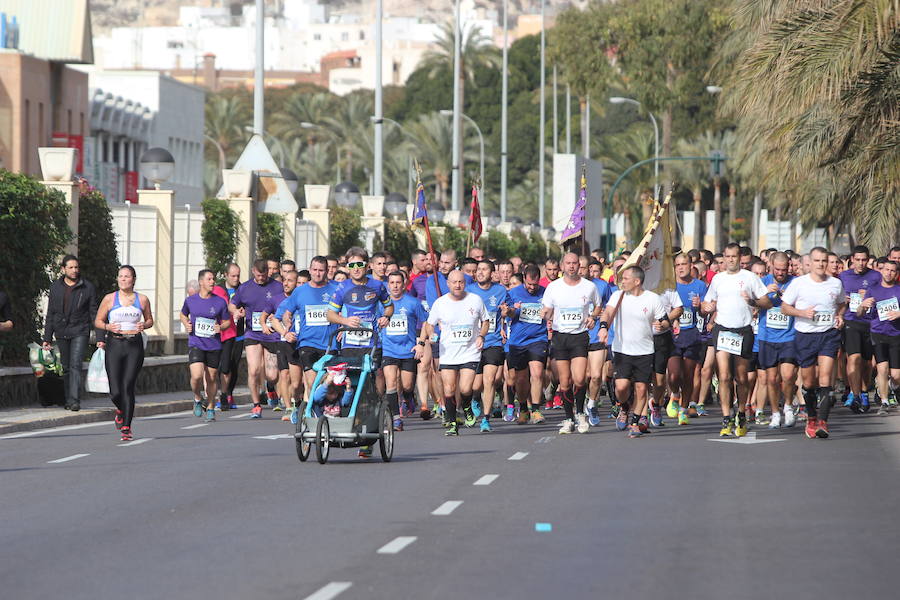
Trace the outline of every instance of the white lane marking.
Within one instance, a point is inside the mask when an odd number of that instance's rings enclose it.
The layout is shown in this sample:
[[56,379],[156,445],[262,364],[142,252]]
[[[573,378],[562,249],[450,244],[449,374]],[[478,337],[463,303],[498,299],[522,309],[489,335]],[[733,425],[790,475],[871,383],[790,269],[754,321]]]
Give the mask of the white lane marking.
[[143,438],[136,440],[117,445],[120,447],[125,447],[139,445],[150,441],[155,438]]
[[230,419],[237,419],[247,417],[249,417],[252,413],[247,412],[240,414],[227,417]]
[[397,554],[415,541],[418,538],[414,536],[400,536],[386,544],[376,551],[379,554]]
[[473,483],[473,485],[480,486],[485,486],[489,485],[495,481],[499,476],[498,474],[486,474],[481,477]]
[[199,423],[197,424],[192,425],[184,427],[180,429],[186,430],[190,430],[199,428],[204,427],[208,425],[208,423]]
[[258,439],[271,440],[294,438],[294,434],[273,434],[275,435],[259,436],[253,436],[254,439]]
[[29,437],[66,431],[82,429],[101,426],[108,426],[112,421],[100,421],[90,423],[57,427],[53,428],[36,430],[12,434],[8,434],[4,436],[0,436],[0,440],[7,439],[15,439]]
[[77,454],[62,458],[54,460],[46,461],[50,464],[56,464],[68,462],[74,460],[85,457],[90,456],[90,453],[84,453],[80,454]]
[[304,600],[331,600],[341,594],[352,586],[352,582],[331,582],[305,598]]
[[139,419],[143,420],[160,419],[177,418],[191,414],[192,414],[192,410],[187,410],[178,412],[161,414],[152,416],[142,417]]
[[548,443],[554,439],[554,437],[552,436],[544,436],[546,437],[542,437],[535,441],[536,444],[544,443]]
[[748,432],[746,436],[739,438],[716,438],[708,439],[707,441],[730,443],[737,444],[761,444],[775,442],[786,441],[786,439],[780,438],[769,438],[757,439],[757,432]]
[[462,501],[457,501],[447,501],[445,502],[430,514],[438,516],[444,516],[449,515],[464,502]]
[[530,453],[526,452],[517,452],[507,459],[513,461],[518,461],[523,459]]

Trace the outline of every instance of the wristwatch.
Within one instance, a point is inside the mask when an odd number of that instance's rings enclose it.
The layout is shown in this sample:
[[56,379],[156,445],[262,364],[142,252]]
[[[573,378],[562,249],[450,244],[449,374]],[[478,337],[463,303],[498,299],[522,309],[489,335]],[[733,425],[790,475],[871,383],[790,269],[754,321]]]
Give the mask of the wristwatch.
[[418,345],[423,347],[425,346],[425,342],[422,340],[418,340],[417,343]]

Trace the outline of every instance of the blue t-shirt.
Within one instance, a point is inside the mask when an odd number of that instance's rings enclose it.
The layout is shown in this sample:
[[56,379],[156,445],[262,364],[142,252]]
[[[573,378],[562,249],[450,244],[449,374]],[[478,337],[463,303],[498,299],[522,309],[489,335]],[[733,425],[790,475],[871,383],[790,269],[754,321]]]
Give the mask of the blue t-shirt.
[[[612,293],[612,286],[604,280],[597,278],[599,279],[591,279],[597,289],[601,301],[601,305],[604,309]],[[589,332],[589,344],[595,344],[599,342],[598,336],[600,319],[598,317],[595,321],[594,326]]]
[[[794,317],[789,317],[781,313],[782,299],[773,292],[767,294],[773,304],[773,308],[759,311],[758,340],[773,343],[781,343],[794,341],[795,336]],[[772,274],[767,274],[762,279],[763,286],[767,286],[776,282]],[[794,278],[790,276],[784,284],[777,284],[782,293]]]
[[296,349],[305,346],[323,350],[327,348],[328,341],[337,326],[328,322],[327,317],[330,302],[338,285],[333,282],[327,282],[322,287],[315,287],[311,284],[302,285],[295,288],[291,295],[282,302],[275,313],[276,319],[281,320],[284,314],[289,311],[292,315],[292,324],[291,329],[297,336]]
[[198,293],[187,297],[184,301],[181,313],[189,317],[192,328],[188,340],[189,347],[210,351],[221,350],[220,334],[214,330],[215,324],[231,319],[225,300],[214,294],[204,299]]
[[523,284],[508,290],[507,304],[512,307],[518,303],[522,303],[510,318],[509,346],[524,347],[537,342],[547,342],[547,322],[541,318],[542,300],[545,288],[539,285],[534,295],[530,294]]
[[380,331],[381,340],[384,356],[399,359],[413,358],[413,349],[415,345],[418,332],[427,318],[427,314],[419,300],[408,294],[404,294],[401,298],[393,301],[394,311],[386,328]]
[[261,286],[252,279],[240,285],[237,291],[231,298],[231,303],[239,308],[244,307],[248,326],[244,337],[258,341],[276,342],[280,341],[280,335],[277,331],[265,336],[262,332],[260,319],[263,312],[274,314],[281,301],[285,298],[282,283],[273,279]]
[[500,314],[500,306],[506,302],[508,293],[505,287],[497,283],[492,283],[487,290],[483,289],[477,282],[466,286],[466,291],[473,293],[481,298],[487,311],[490,324],[487,335],[485,336],[483,348],[498,347],[502,346],[503,342],[500,334],[502,323],[502,318]]
[[702,300],[706,293],[707,289],[707,285],[702,281],[698,279],[694,279],[688,284],[676,283],[676,290],[679,295],[683,306],[683,312],[679,320],[679,328],[683,330],[696,328],[700,325],[702,320],[699,313],[699,307],[694,307],[692,301],[693,297],[698,297]]
[[[330,309],[344,314],[348,317],[358,316],[360,320],[360,327],[372,329],[374,322],[379,314],[379,304],[384,307],[391,306],[391,301],[384,283],[368,275],[366,284],[355,284],[350,278],[339,283],[329,304]],[[346,332],[344,336],[343,347],[370,348],[374,342],[371,334],[366,335],[358,332]]]
[[[425,299],[427,303],[426,310],[430,310],[430,308],[434,303],[438,297],[448,294],[449,290],[447,283],[447,276],[440,272],[437,272],[438,284],[440,287],[440,296],[438,296],[434,281],[435,275],[428,275],[424,285]],[[469,275],[464,273],[465,285],[467,286],[475,282]]]

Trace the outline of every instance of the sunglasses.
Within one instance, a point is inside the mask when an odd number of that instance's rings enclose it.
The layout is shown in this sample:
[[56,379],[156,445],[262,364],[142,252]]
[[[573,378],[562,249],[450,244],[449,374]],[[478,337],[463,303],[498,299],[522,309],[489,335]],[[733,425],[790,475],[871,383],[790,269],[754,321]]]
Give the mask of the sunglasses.
[[350,262],[346,265],[350,268],[361,268],[365,267],[366,263],[362,261],[357,261],[359,262]]

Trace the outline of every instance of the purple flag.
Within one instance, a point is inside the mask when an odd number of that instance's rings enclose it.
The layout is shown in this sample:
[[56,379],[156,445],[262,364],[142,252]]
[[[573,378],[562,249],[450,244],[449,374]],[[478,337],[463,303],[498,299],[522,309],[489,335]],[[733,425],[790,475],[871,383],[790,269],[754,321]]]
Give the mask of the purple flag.
[[579,196],[569,220],[561,236],[561,243],[577,237],[581,235],[585,224],[585,214],[587,198],[586,189],[586,177],[582,171]]

